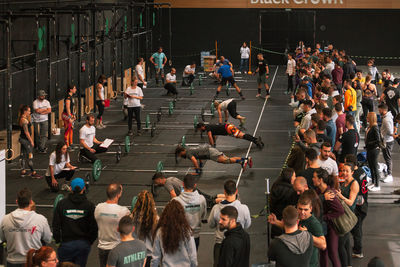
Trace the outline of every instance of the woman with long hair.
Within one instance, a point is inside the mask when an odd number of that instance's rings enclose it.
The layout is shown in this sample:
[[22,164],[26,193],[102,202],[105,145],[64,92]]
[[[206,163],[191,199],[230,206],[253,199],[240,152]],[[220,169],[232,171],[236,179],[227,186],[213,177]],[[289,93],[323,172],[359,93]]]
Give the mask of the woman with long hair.
[[26,164],[30,168],[31,172],[30,176],[35,179],[39,179],[43,176],[38,175],[36,171],[34,170],[33,165],[33,155],[34,141],[32,135],[31,112],[31,108],[27,105],[22,105],[19,110],[18,124],[19,124],[21,130],[20,134],[19,141],[21,145],[21,155],[20,159],[21,165],[21,175],[23,178],[26,174]]
[[72,98],[75,93],[76,93],[77,89],[75,85],[70,85],[68,88],[66,97],[64,99],[64,107],[62,115],[63,122],[64,124],[64,141],[69,149],[73,142],[73,123],[76,119],[74,113],[73,114],[74,108],[74,103]]
[[[49,166],[46,172],[46,181],[48,185],[52,192],[58,192],[60,188],[57,180],[63,178],[67,181],[70,181],[74,174],[76,167],[70,164],[70,157],[67,148],[67,146],[64,141],[57,142],[56,150],[50,154],[49,162]],[[69,188],[66,183],[64,187],[64,184],[61,189],[65,190]]]
[[[282,220],[282,212],[285,207],[289,205],[296,205],[297,199],[297,194],[294,190],[292,185],[296,177],[293,168],[286,168],[282,170],[279,178],[274,182],[271,188],[270,202],[270,206],[271,212],[275,214],[278,220]],[[274,226],[271,229],[272,237],[278,236],[282,234],[282,229],[278,227]]]
[[367,119],[366,119],[368,112],[373,112],[374,110],[374,99],[377,94],[376,86],[372,83],[372,77],[371,75],[367,75],[365,79],[365,83],[361,86],[362,90],[362,103],[361,101],[363,112],[362,121],[364,129],[365,128],[367,128]]
[[56,267],[58,263],[58,259],[56,253],[53,248],[52,248],[48,246],[42,246],[41,248],[37,250],[33,249],[30,249],[27,254],[27,261],[25,266],[28,267]]
[[369,186],[369,190],[374,191],[379,191],[380,189],[379,183],[380,177],[378,166],[378,158],[380,150],[381,137],[377,122],[377,117],[375,112],[369,112],[367,116],[368,126],[366,133],[365,143],[367,152],[367,160],[369,167],[371,171],[372,180],[373,184]]
[[107,80],[105,76],[106,75],[100,75],[100,76],[96,85],[96,104],[98,108],[98,112],[96,124],[96,128],[98,129],[102,129],[106,127],[107,126],[103,125],[102,117],[104,112],[105,102],[105,93],[104,84],[105,84]]
[[158,217],[157,212],[152,194],[146,190],[144,190],[139,193],[137,201],[134,207],[131,215],[133,219],[135,227],[135,234],[137,238],[145,243],[147,250],[147,254],[146,267],[149,267],[151,262],[152,257],[153,245],[153,238],[155,230],[157,225]]
[[192,230],[185,216],[185,212],[183,207],[177,200],[171,200],[166,206],[163,211],[155,231],[154,238],[153,254],[151,264],[152,267],[158,267],[161,262],[161,266],[187,266],[193,267],[197,266],[197,253],[194,239],[192,236]]
[[312,180],[317,192],[322,200],[323,212],[323,219],[327,225],[327,233],[325,237],[327,244],[327,249],[323,251],[320,251],[320,266],[325,267],[329,266],[329,259],[331,262],[333,267],[340,267],[341,265],[338,254],[338,245],[339,237],[335,230],[333,225],[332,220],[344,214],[344,210],[337,196],[336,197],[337,191],[332,187],[335,185],[335,181],[333,180],[332,176],[329,176],[327,171],[319,167],[314,173]]
[[[341,186],[341,190],[336,195],[345,202],[345,204],[349,206],[354,213],[356,205],[356,199],[359,192],[359,185],[357,181],[353,178],[354,170],[354,165],[351,163],[345,163],[343,169],[343,175],[344,181]],[[350,244],[350,232],[344,235],[339,237],[339,255],[341,262],[342,266],[351,266],[351,260],[352,256]]]

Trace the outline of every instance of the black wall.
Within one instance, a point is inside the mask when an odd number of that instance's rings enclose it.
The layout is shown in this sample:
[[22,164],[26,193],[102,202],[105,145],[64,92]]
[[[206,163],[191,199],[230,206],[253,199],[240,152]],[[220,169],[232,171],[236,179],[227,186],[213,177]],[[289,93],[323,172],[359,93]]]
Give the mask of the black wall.
[[[185,64],[193,60],[199,61],[200,56],[182,56],[205,50],[214,49],[214,41],[218,39],[218,55],[222,54],[232,60],[234,64],[238,64],[240,59],[239,49],[243,41],[252,41],[253,45],[284,53],[286,43],[279,42],[283,35],[288,35],[290,49],[293,49],[300,35],[307,45],[313,45],[313,35],[309,31],[314,31],[314,11],[315,13],[315,41],[323,43],[333,42],[338,49],[345,49],[350,55],[375,56],[400,56],[398,45],[400,38],[398,27],[400,23],[400,10],[291,10],[293,11],[259,9],[172,9],[172,30],[173,36],[172,43],[174,59],[174,64]],[[284,57],[276,56],[267,53],[267,58],[272,64],[284,64]],[[259,15],[262,11],[263,44],[259,45]],[[397,65],[400,60],[376,60],[377,64]],[[168,10],[164,10],[163,24],[168,25]],[[358,63],[365,64],[365,59],[357,59]],[[164,45],[167,41],[164,37],[160,43]],[[325,30],[321,30],[321,26],[325,26]],[[269,27],[269,33],[264,31]],[[270,31],[272,26],[275,31]]]

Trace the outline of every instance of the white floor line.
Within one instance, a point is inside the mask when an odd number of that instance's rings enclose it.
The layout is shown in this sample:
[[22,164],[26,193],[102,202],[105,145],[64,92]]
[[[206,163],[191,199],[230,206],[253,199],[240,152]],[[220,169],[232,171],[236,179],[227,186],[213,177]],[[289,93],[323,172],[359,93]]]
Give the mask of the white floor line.
[[[254,131],[253,136],[255,136],[259,126],[261,119],[262,118],[265,107],[268,100],[267,98],[266,98],[263,105],[262,110],[261,110],[259,118]],[[270,88],[270,93],[271,93],[275,79],[279,66],[277,66],[271,83]],[[240,182],[241,177],[243,173],[243,168],[241,168],[236,184],[237,189],[238,187],[238,186]],[[250,143],[245,157],[247,158],[250,152],[252,145],[252,143]]]

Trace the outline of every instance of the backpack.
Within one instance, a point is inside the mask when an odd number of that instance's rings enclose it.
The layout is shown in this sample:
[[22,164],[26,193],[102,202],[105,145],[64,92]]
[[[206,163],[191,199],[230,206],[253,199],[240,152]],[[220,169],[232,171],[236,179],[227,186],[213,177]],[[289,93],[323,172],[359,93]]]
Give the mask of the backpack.
[[367,166],[363,166],[360,168],[364,171],[363,172],[359,178],[361,179],[358,180],[360,190],[355,201],[357,206],[362,206],[367,202],[368,198],[368,188],[367,186],[368,182],[368,178],[371,175],[370,170]]

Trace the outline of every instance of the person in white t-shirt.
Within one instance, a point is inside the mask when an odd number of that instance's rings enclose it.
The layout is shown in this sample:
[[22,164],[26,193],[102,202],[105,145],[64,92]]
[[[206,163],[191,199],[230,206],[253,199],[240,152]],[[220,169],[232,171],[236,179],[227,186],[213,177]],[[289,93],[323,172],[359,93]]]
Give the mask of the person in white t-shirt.
[[[49,187],[52,192],[59,192],[60,188],[59,184],[57,180],[65,177],[65,181],[70,181],[74,174],[76,167],[70,164],[70,157],[67,148],[67,146],[64,141],[60,141],[57,145],[55,151],[50,154],[49,162],[49,166],[47,169],[45,177],[47,183]],[[67,184],[66,184],[61,187],[61,189],[65,190],[69,188]]]
[[168,91],[167,94],[169,96],[173,95],[177,96],[178,93],[176,87],[176,70],[175,68],[171,68],[171,72],[166,75],[166,82],[164,86],[164,88]]
[[107,148],[99,146],[103,143],[95,138],[96,133],[96,129],[94,126],[95,118],[93,114],[88,114],[86,120],[86,124],[82,126],[79,132],[80,145],[81,147],[79,157],[81,161],[82,157],[93,163],[97,158],[95,154],[106,152]]
[[195,72],[196,64],[197,63],[193,62],[191,64],[186,66],[183,72],[182,78],[182,86],[190,86],[193,82],[195,78]]
[[240,65],[240,69],[241,73],[246,73],[247,75],[249,63],[250,50],[249,47],[248,47],[246,42],[245,41],[240,49],[241,61]]
[[94,216],[98,226],[98,253],[99,257],[100,267],[106,267],[107,263],[108,253],[114,248],[121,242],[119,232],[118,234],[117,227],[119,222],[122,217],[130,214],[129,208],[119,205],[118,202],[122,195],[123,189],[122,185],[119,183],[113,183],[108,185],[106,192],[107,196],[107,201],[102,203],[98,204],[95,209]]
[[34,139],[35,146],[39,151],[39,153],[46,153],[47,148],[46,147],[48,128],[48,114],[51,113],[51,106],[48,100],[45,99],[47,93],[43,90],[39,90],[37,99],[33,103],[33,107],[32,120],[34,128]]
[[288,55],[288,59],[286,73],[288,77],[288,85],[287,89],[286,94],[294,94],[294,89],[293,80],[294,76],[296,73],[296,62],[293,58],[293,54],[289,53]]
[[145,82],[144,68],[143,70],[144,59],[141,57],[139,57],[137,61],[137,64],[135,68],[136,77],[138,78],[138,85],[141,89],[146,88],[147,84],[146,80]]
[[141,109],[141,101],[143,98],[143,93],[140,87],[138,85],[137,87],[138,80],[135,76],[131,82],[131,86],[126,89],[124,93],[124,95],[128,100],[127,104],[128,110],[128,135],[132,135],[133,134],[132,129],[132,124],[133,114],[135,114],[135,118],[137,123],[137,135],[141,135],[141,121],[140,117]]
[[338,176],[338,166],[335,160],[334,160],[330,157],[331,153],[331,149],[332,147],[330,143],[329,142],[325,142],[321,145],[320,154],[318,157],[317,162],[320,167],[324,169],[328,172],[328,174],[333,176],[334,180],[336,180]]

